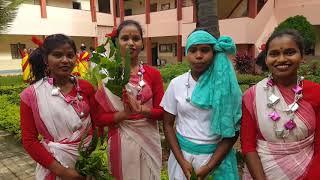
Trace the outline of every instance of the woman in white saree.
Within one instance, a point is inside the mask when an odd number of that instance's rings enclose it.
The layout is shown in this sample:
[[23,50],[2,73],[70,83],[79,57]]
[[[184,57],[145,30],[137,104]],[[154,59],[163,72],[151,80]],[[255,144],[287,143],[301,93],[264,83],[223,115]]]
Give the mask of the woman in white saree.
[[244,170],[243,179],[274,179],[283,180],[306,179],[319,179],[320,174],[317,165],[319,168],[320,138],[320,113],[319,109],[320,105],[320,88],[319,84],[309,81],[298,75],[298,68],[303,59],[303,39],[295,30],[285,30],[272,34],[266,44],[266,63],[271,74],[269,77],[264,79],[248,90],[243,97],[243,115],[241,129],[241,139],[242,151],[245,156],[246,166]]
[[112,175],[118,180],[126,179],[139,180],[159,180],[162,161],[161,154],[161,145],[157,119],[161,121],[163,110],[159,105],[164,92],[162,79],[159,71],[152,67],[141,63],[138,59],[139,54],[143,47],[142,27],[136,21],[126,20],[121,23],[117,29],[117,35],[122,52],[129,48],[131,60],[131,72],[129,82],[126,87],[128,92],[124,96],[124,102],[118,97],[113,94],[106,88],[98,90],[96,95],[96,99],[103,108],[101,111],[109,113],[95,122],[98,126],[106,126],[110,127],[109,132],[109,142],[111,167]]
[[[92,124],[90,114],[94,114],[90,108],[95,93],[93,87],[87,82],[83,80],[79,80],[75,77],[71,76],[72,69],[74,68],[76,56],[76,47],[73,41],[67,36],[60,34],[56,34],[46,37],[43,44],[31,54],[30,63],[32,67],[33,83],[21,93],[21,103],[20,107],[21,115],[22,142],[25,149],[34,160],[38,163],[35,174],[36,180],[51,179],[84,179],[74,168],[75,163],[78,157],[78,146],[82,137],[87,129],[91,129]],[[91,141],[91,134],[83,141],[87,145]],[[42,136],[42,141],[38,139],[39,135]]]

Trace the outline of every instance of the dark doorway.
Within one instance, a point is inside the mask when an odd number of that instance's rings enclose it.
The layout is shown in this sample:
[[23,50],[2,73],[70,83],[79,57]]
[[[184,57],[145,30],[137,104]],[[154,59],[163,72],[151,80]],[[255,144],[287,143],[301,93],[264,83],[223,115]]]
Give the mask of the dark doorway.
[[158,61],[157,63],[158,59],[158,44],[156,43],[152,43],[152,66],[158,66]]

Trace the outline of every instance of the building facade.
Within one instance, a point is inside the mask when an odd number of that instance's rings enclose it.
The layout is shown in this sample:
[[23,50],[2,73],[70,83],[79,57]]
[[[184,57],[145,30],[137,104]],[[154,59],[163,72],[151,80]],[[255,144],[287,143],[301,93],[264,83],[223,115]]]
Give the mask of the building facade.
[[[122,20],[131,19],[138,21],[143,26],[144,43],[145,47],[140,59],[151,65],[157,65],[167,63],[175,63],[183,60],[184,48],[189,33],[193,31],[196,25],[195,7],[193,5],[193,0],[27,0],[20,7],[15,20],[7,31],[0,35],[0,72],[19,72],[21,60],[17,50],[18,47],[23,48],[33,48],[36,46],[31,41],[31,37],[34,36],[41,38],[54,33],[63,33],[72,37],[75,41],[78,47],[83,43],[88,47],[94,47],[103,41],[105,34],[111,32],[113,27],[118,25]],[[221,34],[231,36],[235,41],[237,45],[238,51],[247,52],[253,56],[258,53],[260,45],[264,44],[276,26],[290,16],[301,15],[305,16],[308,20],[315,28],[319,36],[320,32],[320,20],[319,16],[320,0],[218,0],[218,6],[219,26]],[[320,44],[318,40],[315,49],[315,54],[320,56]]]

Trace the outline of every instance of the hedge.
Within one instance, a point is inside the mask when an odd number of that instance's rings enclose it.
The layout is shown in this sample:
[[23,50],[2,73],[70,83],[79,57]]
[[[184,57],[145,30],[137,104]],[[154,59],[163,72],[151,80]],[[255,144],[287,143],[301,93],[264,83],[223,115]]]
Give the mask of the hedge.
[[9,95],[0,95],[0,127],[5,130],[13,134],[19,139],[21,139],[20,122],[20,117],[19,102],[19,98],[18,94],[13,94]]
[[24,84],[20,84],[22,85],[10,86],[0,86],[0,95],[9,94],[19,94],[28,86]]
[[14,75],[10,76],[0,76],[0,86],[10,86],[23,85],[25,84],[22,79],[22,75]]

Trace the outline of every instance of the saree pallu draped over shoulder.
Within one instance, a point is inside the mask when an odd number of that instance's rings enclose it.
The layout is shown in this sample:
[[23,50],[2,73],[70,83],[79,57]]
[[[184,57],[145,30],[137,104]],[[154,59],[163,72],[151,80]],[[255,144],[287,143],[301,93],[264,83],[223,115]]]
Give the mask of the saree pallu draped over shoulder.
[[[48,83],[47,80],[43,79],[30,86],[21,93],[21,100],[31,108],[38,133],[43,136],[42,144],[53,156],[60,164],[67,168],[74,168],[75,163],[78,158],[78,147],[82,137],[91,125],[91,118],[87,111],[87,117],[81,119],[78,115],[77,110],[63,99],[56,96],[52,96],[51,94],[53,86]],[[47,169],[39,164],[37,164],[35,175],[37,180],[52,179],[61,179],[57,177]],[[91,134],[84,141],[86,147],[92,139]],[[88,111],[88,105],[83,102],[84,108]]]
[[[257,125],[264,139],[258,139],[256,150],[260,158],[267,179],[291,180],[298,179],[302,179],[307,172],[314,153],[314,149],[313,146],[314,142],[315,120],[316,122],[315,112],[311,104],[302,99],[298,102],[300,107],[295,113],[294,120],[297,126],[297,127],[290,131],[288,137],[284,138],[278,138],[275,134],[273,121],[268,116],[273,110],[267,107],[267,94],[264,87],[268,79],[265,79],[261,81],[254,87],[249,90],[252,96],[250,100],[245,98],[244,102],[251,115],[257,121]],[[290,118],[286,112],[281,110],[285,110],[293,99],[294,93],[292,93],[290,89],[279,87],[275,87],[275,91],[274,94],[280,98],[280,100],[276,107],[281,118],[277,123],[277,127],[283,127],[286,122]],[[248,169],[245,166],[243,180],[252,179]]]
[[[122,122],[114,127],[110,127],[108,139],[109,147],[109,156],[112,174],[117,180],[133,179],[148,180],[156,180],[160,179],[162,156],[160,138],[157,121],[146,118],[142,118],[140,119],[135,119],[122,121]],[[103,86],[100,87],[96,94],[96,99],[106,112],[111,112],[124,111],[123,103],[119,97],[113,94],[110,90]],[[148,98],[147,102],[143,103],[152,108],[152,98]]]

